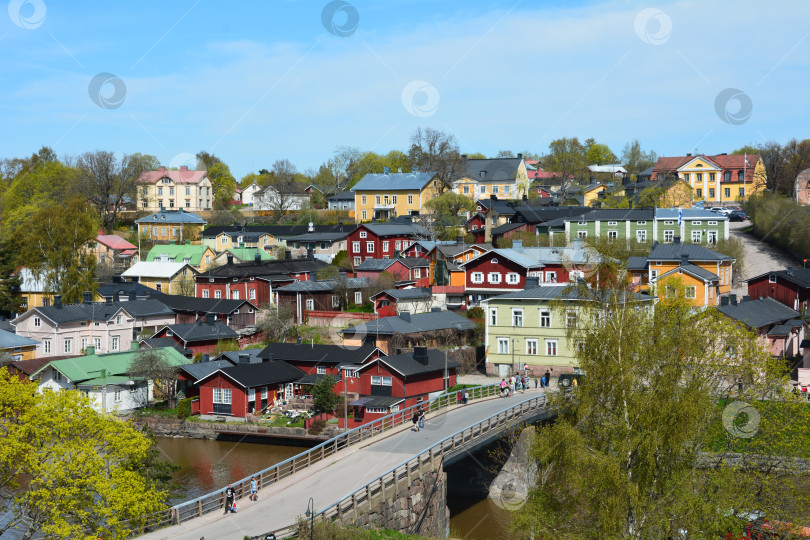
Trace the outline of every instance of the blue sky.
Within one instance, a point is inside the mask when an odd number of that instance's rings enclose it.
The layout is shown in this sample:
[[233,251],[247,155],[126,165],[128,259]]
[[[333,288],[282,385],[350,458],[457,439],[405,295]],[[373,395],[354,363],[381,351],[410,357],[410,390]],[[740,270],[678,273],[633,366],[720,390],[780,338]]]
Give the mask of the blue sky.
[[633,138],[662,155],[729,152],[745,144],[810,137],[810,26],[810,1],[775,2],[586,2],[427,0],[348,1],[337,4],[319,0],[122,2],[12,0],[0,14],[0,157],[26,156],[48,144],[62,157],[96,149],[155,154],[165,165],[178,165],[203,148],[226,161],[237,178],[286,157],[302,170],[320,165],[342,144],[382,152],[395,148],[407,150],[409,136],[417,126],[428,126],[455,134],[462,152],[493,154],[499,150],[546,152],[550,141],[563,136],[594,137],[618,153]]

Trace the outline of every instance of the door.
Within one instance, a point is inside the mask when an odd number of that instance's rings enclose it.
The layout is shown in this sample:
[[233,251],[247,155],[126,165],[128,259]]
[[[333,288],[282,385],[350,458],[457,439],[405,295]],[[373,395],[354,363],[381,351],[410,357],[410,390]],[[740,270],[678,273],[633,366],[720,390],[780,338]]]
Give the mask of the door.
[[504,378],[509,377],[510,375],[510,364],[497,364],[498,368],[498,376]]

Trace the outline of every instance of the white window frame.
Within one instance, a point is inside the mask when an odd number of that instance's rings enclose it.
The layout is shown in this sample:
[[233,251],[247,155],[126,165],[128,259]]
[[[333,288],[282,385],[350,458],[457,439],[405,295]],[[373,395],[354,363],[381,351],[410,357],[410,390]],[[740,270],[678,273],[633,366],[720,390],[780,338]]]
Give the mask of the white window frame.
[[487,281],[492,284],[500,284],[501,282],[501,274],[498,272],[489,272],[487,277]]
[[637,230],[636,233],[636,237],[637,243],[646,243],[647,241],[647,231],[645,230]]
[[617,221],[608,221],[607,224],[609,226],[617,226]]
[[339,295],[332,295],[332,307],[335,308],[339,307],[340,305],[340,300]]
[[609,240],[616,240],[618,237],[618,231],[614,230],[611,230],[607,232],[607,236]]
[[375,249],[375,246],[373,241],[367,241],[366,245],[366,249],[367,253],[374,253]]
[[51,340],[49,339],[44,339],[43,342],[43,349],[44,353],[50,353],[51,351]]
[[667,243],[673,243],[674,241],[674,230],[664,230],[664,242]]
[[209,290],[207,289],[203,289],[202,292],[202,298],[209,298]]
[[691,238],[693,243],[702,243],[702,231],[698,230],[692,230],[691,233]]
[[359,246],[362,244],[358,241],[354,241],[356,242],[352,242],[352,252],[355,253],[360,253],[361,251],[361,247]]
[[237,300],[239,299],[240,294],[238,290],[232,290],[232,299]]
[[111,341],[111,350],[114,351],[119,351],[120,349],[120,337],[118,336],[112,336]]
[[413,195],[408,195],[408,200],[407,204],[410,205],[414,204],[413,203]]
[[222,295],[222,291],[220,290],[215,290],[214,293],[214,298],[217,299],[221,299]]
[[69,354],[72,353],[72,339],[70,338],[66,338],[68,339],[65,339],[63,344],[64,348],[64,352]]
[[256,298],[256,289],[249,289],[249,299],[251,300],[255,300]]
[[588,235],[588,232],[586,231],[577,231],[577,238],[580,239],[587,239]]
[[514,272],[509,272],[507,276],[506,280],[508,284],[518,284],[519,282],[519,274]]
[[538,354],[538,339],[526,339],[526,354],[529,355],[533,355],[533,356]]
[[361,211],[361,218],[362,220],[366,220],[367,218],[367,212],[365,209]]
[[389,241],[383,241],[382,244],[382,251],[385,252],[389,251]]
[[255,388],[249,388],[248,391],[248,402],[251,403],[255,402],[255,395],[256,393]]
[[356,306],[357,305],[361,305],[363,302],[362,296],[362,292],[357,290],[354,294],[354,298]]
[[314,299],[309,298],[305,300],[305,309],[309,311],[313,311],[314,309]]
[[34,324],[33,322],[34,327],[41,327],[41,318],[39,317],[35,317],[33,318]]
[[552,324],[552,314],[550,309],[546,308],[539,308],[539,328],[550,328]]
[[692,222],[691,220],[691,225],[696,226],[702,226],[702,221],[698,220],[693,220]]
[[491,307],[489,312],[490,318],[490,326],[497,326],[497,321],[498,309],[493,307]]
[[360,231],[359,234],[359,238],[363,239],[367,238],[367,231]]
[[566,311],[566,328],[577,328],[577,323],[578,315],[576,310],[571,309]]
[[471,282],[475,284],[480,284],[484,283],[484,274],[481,272],[473,272],[471,276]]
[[321,375],[325,375],[327,371],[325,366],[316,366],[316,374]]
[[545,346],[546,356],[554,356],[554,357],[558,356],[559,351],[558,346],[558,339],[545,339]]
[[770,274],[769,277],[769,283],[777,283],[777,276],[774,274]]
[[497,338],[498,354],[509,354],[509,349],[510,343],[508,338],[499,337],[501,338]]
[[546,283],[557,283],[557,275],[556,271],[548,271],[546,272],[545,273],[546,279]]
[[685,298],[688,299],[696,299],[697,297],[697,286],[693,285],[689,286],[685,286]]

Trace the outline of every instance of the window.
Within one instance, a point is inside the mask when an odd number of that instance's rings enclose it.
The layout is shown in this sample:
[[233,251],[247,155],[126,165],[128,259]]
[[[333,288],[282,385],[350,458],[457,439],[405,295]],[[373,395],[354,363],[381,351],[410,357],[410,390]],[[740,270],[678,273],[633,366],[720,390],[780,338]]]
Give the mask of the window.
[[89,342],[87,337],[82,337],[80,341],[81,345],[81,349],[79,350],[86,350],[87,347]]
[[190,196],[191,195],[191,191],[190,187],[186,187],[185,190],[185,194],[186,196]]
[[698,230],[693,230],[691,233],[691,238],[693,243],[701,243],[702,239],[702,231]]
[[167,236],[167,227],[161,227],[161,235],[163,236]]
[[314,299],[307,299],[306,302],[306,310],[310,311],[314,310]]
[[64,342],[64,352],[67,353],[72,353],[72,339],[65,339]]
[[322,375],[326,374],[326,367],[324,366],[317,366],[317,374]]
[[492,258],[490,262],[493,264],[498,264],[498,259],[496,258]]
[[382,376],[371,376],[371,384],[373,385],[392,386],[392,377]]
[[488,282],[493,284],[497,284],[501,283],[501,274],[496,272],[490,272],[488,275]]
[[361,204],[365,205],[366,203],[367,205],[367,197],[366,195],[362,195],[361,198]]
[[512,284],[518,284],[519,282],[519,274],[512,272],[507,274],[507,283]]
[[395,241],[395,249],[396,251],[400,251],[402,247],[402,242],[398,240],[399,241]]
[[465,194],[469,194],[469,185],[467,185],[465,184],[462,189],[462,193]]
[[368,241],[366,244],[366,251],[369,253],[374,253],[375,249],[374,248],[374,242],[372,241]]
[[209,298],[209,290],[207,289],[203,289],[202,292],[202,298]]
[[232,393],[232,389],[213,388],[213,412],[220,414],[230,414],[231,410]]
[[495,326],[497,326],[497,308],[490,308],[490,325]]
[[[362,262],[360,257],[354,257],[353,260],[353,264],[355,267],[361,264],[361,262]],[[357,250],[358,252],[359,250],[359,245]]]
[[174,194],[174,187],[169,187],[169,195],[173,196]]
[[413,203],[413,195],[408,195],[407,202],[408,205],[412,205]]
[[616,240],[618,235],[617,231],[608,231],[608,239],[611,240]]
[[484,274],[481,272],[476,272],[472,273],[472,283],[480,284],[483,283],[484,279]]
[[255,401],[255,388],[251,388],[249,389],[248,390],[248,401],[252,403],[253,402]]
[[739,192],[738,194],[740,198],[744,198],[745,196],[745,189],[744,187],[740,187],[738,190]]
[[228,238],[227,236],[223,236],[222,235],[220,244],[227,244],[228,240]]
[[34,317],[34,327],[40,327],[41,325],[41,321],[40,317]]
[[690,223],[694,226],[700,226],[702,225],[702,221],[693,221]]
[[577,325],[577,312],[574,310],[568,310],[566,313],[566,327],[571,328],[575,328]]
[[664,233],[664,242],[666,243],[670,243],[674,242],[674,231],[672,230],[665,230]]
[[587,231],[578,231],[577,234],[577,238],[582,239],[586,239],[588,235]]
[[214,298],[217,299],[221,299],[221,290],[215,290],[214,293]]
[[690,180],[690,174],[688,173],[684,173],[683,175],[683,179],[687,182],[691,181]]
[[617,221],[608,221],[607,225],[610,226],[617,226]]
[[237,290],[233,290],[232,293],[232,299],[237,300],[239,299],[240,295],[239,291]]
[[59,382],[62,380],[62,376],[61,372],[57,371],[57,370],[52,368],[52,372],[53,376],[52,377],[54,381]]
[[708,193],[709,191],[709,198],[711,199],[715,198],[715,189],[713,188],[709,188]]
[[380,195],[376,195],[375,197],[375,201],[376,205],[380,205],[381,203],[381,199]]
[[523,309],[512,309],[512,327],[523,327],[524,316]]
[[116,317],[115,324],[120,325],[121,325],[123,320],[123,316],[121,315],[119,315]]
[[509,339],[507,338],[498,338],[498,354],[509,354]]
[[157,194],[159,195],[163,195],[163,189],[160,185],[157,189]]
[[551,340],[545,340],[546,348],[546,356],[557,356],[558,346],[558,340],[555,339]]
[[417,278],[421,278],[421,269],[419,268],[415,268],[414,271],[414,277]]
[[698,198],[702,198],[702,189],[696,189],[696,197]]
[[715,226],[719,223],[716,221],[708,221],[708,225],[711,226]]
[[709,174],[709,180],[710,182],[714,182],[716,177],[716,173],[712,172],[710,173]]
[[355,253],[359,253],[361,249],[360,246],[360,242],[352,242],[352,251]]
[[482,185],[480,187],[480,194],[486,194],[486,186]]
[[112,339],[111,346],[111,350],[114,351],[119,351],[120,349],[120,340],[119,336],[113,336]]
[[494,185],[492,189],[492,193],[494,194],[498,194],[499,192],[499,187],[498,185]]
[[101,342],[101,338],[99,337],[95,337],[94,340],[94,346],[97,352],[100,351],[102,343]]
[[685,297],[688,299],[696,299],[696,293],[697,287],[695,286],[689,286],[685,287]]
[[256,298],[256,289],[249,289],[249,299],[251,300],[255,300]]
[[775,274],[770,274],[769,277],[769,283],[775,283],[777,282],[777,278]]
[[730,188],[724,188],[724,197],[729,198],[731,197],[730,192],[731,191]]
[[637,242],[640,243],[645,243],[647,240],[647,231],[645,230],[637,230],[636,232]]
[[557,276],[555,271],[547,271],[546,274],[546,282],[549,283],[557,283]]
[[332,307],[334,308],[338,308],[340,305],[340,300],[338,295],[332,295]]
[[510,187],[509,185],[505,185],[504,188],[504,194],[510,194]]
[[659,270],[653,269],[651,269],[650,272],[650,276],[651,280],[656,280],[659,274]]
[[673,286],[669,285],[665,286],[665,294],[666,298],[675,298],[676,296],[676,288]]
[[547,328],[551,327],[551,312],[549,309],[545,309],[541,308],[539,312],[540,326],[542,328]]
[[389,251],[389,241],[383,241],[382,244],[382,251],[385,252]]
[[261,400],[266,401],[268,397],[268,388],[266,387],[262,387],[261,392]]
[[357,290],[354,294],[354,300],[355,304],[360,305],[363,303],[362,294],[362,292],[358,291]]
[[664,221],[663,224],[666,225],[673,225],[674,223],[674,221],[668,220],[669,221]]
[[367,212],[366,210],[362,210],[361,213],[361,218],[362,220],[366,220],[367,218]]
[[703,180],[703,173],[696,173],[696,182],[701,183]]
[[44,341],[43,339],[43,349],[45,353],[50,353],[51,351],[51,342],[49,339],[45,339]]
[[538,343],[538,339],[526,339],[526,355],[537,355]]
[[717,242],[718,235],[717,231],[708,231],[707,236],[707,242],[710,244],[716,244]]

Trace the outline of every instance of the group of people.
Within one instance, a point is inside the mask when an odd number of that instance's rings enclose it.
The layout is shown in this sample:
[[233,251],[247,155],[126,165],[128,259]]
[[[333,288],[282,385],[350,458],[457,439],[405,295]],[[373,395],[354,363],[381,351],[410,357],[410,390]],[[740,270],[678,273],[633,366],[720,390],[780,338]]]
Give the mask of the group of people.
[[414,431],[418,432],[419,430],[424,428],[425,424],[425,412],[423,408],[415,409],[412,418],[412,422],[414,425]]
[[[507,397],[518,391],[524,392],[529,389],[530,379],[528,367],[526,367],[523,374],[517,373],[508,379],[502,379],[500,385],[502,397]],[[547,388],[550,383],[550,372],[547,370],[544,375],[534,380],[534,388]]]
[[[225,510],[224,514],[233,513],[237,512],[235,497],[235,491],[231,483],[229,483],[224,492],[225,496]],[[250,483],[250,491],[249,500],[254,501],[258,501],[258,482],[255,476],[252,476]]]

